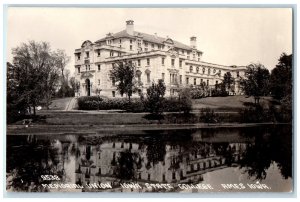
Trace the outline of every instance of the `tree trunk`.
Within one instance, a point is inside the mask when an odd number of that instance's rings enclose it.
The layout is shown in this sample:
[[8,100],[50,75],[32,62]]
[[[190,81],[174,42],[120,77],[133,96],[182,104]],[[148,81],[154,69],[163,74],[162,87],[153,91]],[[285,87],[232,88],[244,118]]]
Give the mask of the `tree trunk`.
[[37,107],[33,106],[34,116],[36,116],[36,108]]

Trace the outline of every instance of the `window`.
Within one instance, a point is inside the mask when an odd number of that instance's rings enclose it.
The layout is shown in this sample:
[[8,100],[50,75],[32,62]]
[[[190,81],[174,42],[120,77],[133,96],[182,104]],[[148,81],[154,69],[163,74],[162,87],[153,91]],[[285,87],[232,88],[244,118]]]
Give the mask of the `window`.
[[120,43],[123,41],[120,39],[119,42]]
[[102,70],[101,69],[101,65],[99,63],[98,67],[98,71]]
[[100,79],[98,79],[98,85],[100,85]]
[[77,59],[80,60],[80,55],[77,55]]
[[161,47],[162,46],[158,45],[158,49],[161,49]]
[[205,73],[205,69],[204,66],[202,70],[203,74]]
[[121,56],[122,53],[120,52],[118,52],[118,56]]
[[209,84],[209,80],[207,80],[207,87]]
[[138,61],[138,66],[141,66],[141,62],[139,58]]
[[208,75],[210,75],[211,70],[212,69],[208,68]]
[[193,72],[193,66],[190,66],[190,72]]
[[150,65],[150,60],[151,59],[147,58],[147,65]]
[[132,40],[130,40],[130,44],[132,44]]
[[162,65],[164,65],[165,58],[162,58]]
[[195,59],[195,54],[193,54],[193,59]]
[[216,69],[215,70],[214,68],[213,73],[216,73]]
[[149,72],[145,75],[147,75],[147,83],[150,83],[151,79],[150,78],[150,73]]
[[80,73],[80,67],[78,67],[78,73]]
[[174,66],[175,64],[175,59],[171,59],[171,65]]
[[146,53],[148,50],[148,48],[143,49],[145,50]]
[[180,84],[182,84],[182,75],[180,75]]
[[162,79],[164,82],[165,78],[165,73],[162,73]]
[[187,86],[189,83],[189,79],[190,78],[186,77],[186,82]]
[[148,45],[147,41],[146,43],[145,41],[145,47],[149,46]]
[[112,50],[110,53],[111,58],[113,55],[114,57],[114,52]]
[[151,44],[151,47],[154,48],[154,44]]
[[150,180],[151,176],[152,175],[148,174],[148,180]]
[[203,83],[203,79],[201,79],[200,82],[201,85]]
[[182,50],[182,54],[186,53],[184,52],[186,51]]
[[130,45],[130,50],[132,50],[132,45]]
[[218,85],[218,81],[216,81],[216,85]]
[[174,171],[173,173],[172,171],[172,179],[175,180],[176,179],[175,176],[176,176]]
[[194,78],[194,85],[196,85],[196,78]]
[[221,70],[219,70],[219,73],[221,77]]
[[141,42],[138,42],[138,47],[141,47]]
[[237,71],[237,77],[239,77],[239,71]]
[[100,51],[99,49],[97,53],[98,55],[99,57],[100,55]]
[[196,67],[196,72],[199,73],[199,67]]
[[89,52],[86,52],[86,58],[89,58]]
[[112,86],[115,86],[115,79],[116,78],[112,77]]
[[115,97],[115,91],[112,91],[112,97]]
[[182,67],[182,60],[179,60],[179,67]]

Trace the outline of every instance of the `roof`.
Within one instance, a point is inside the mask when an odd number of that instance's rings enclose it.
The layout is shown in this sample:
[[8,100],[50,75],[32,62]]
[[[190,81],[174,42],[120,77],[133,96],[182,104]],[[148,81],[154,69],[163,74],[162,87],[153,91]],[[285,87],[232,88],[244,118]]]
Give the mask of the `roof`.
[[[132,38],[137,37],[135,36],[141,37],[146,41],[161,44],[162,44],[169,38],[165,38],[157,36],[135,31],[134,34],[135,35],[131,35],[126,32],[126,30],[123,30],[112,35],[113,38],[121,38],[125,37]],[[189,46],[177,41],[173,40],[172,40],[174,44],[175,47],[178,48],[187,50],[191,50],[192,48]],[[96,43],[106,40],[107,37],[100,39],[95,42]]]

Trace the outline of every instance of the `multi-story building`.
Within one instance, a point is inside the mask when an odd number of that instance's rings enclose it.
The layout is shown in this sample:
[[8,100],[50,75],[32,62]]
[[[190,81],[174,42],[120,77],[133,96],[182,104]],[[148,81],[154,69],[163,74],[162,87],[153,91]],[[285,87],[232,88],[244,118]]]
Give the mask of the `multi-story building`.
[[235,79],[235,94],[240,93],[239,84],[239,78],[244,76],[245,66],[231,66],[219,65],[202,61],[203,52],[197,49],[197,43],[195,35],[190,38],[190,45],[186,45],[174,40],[169,37],[163,38],[156,34],[152,35],[135,31],[134,28],[134,21],[128,20],[126,23],[126,29],[115,34],[109,33],[103,38],[98,40],[94,43],[88,40],[84,41],[80,48],[75,50],[75,58],[76,80],[80,83],[79,96],[86,96],[94,95],[101,90],[101,95],[112,97],[116,97],[120,96],[116,89],[116,85],[115,78],[111,78],[110,71],[115,63],[124,60],[131,62],[135,67],[135,77],[142,85],[140,89],[142,93],[154,82],[163,79],[167,89],[166,94],[171,95],[177,92],[180,88],[200,85],[201,83],[213,87],[222,81],[225,73],[229,71]]

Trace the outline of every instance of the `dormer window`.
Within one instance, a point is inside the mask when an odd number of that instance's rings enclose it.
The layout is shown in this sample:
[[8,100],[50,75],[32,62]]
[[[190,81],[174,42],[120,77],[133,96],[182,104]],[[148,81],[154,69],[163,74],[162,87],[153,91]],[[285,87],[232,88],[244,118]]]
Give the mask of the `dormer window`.
[[86,52],[86,58],[89,58],[89,52]]
[[146,43],[145,41],[145,47],[149,46],[148,45],[147,41]]
[[100,51],[99,49],[97,53],[98,55],[99,57],[100,55]]

